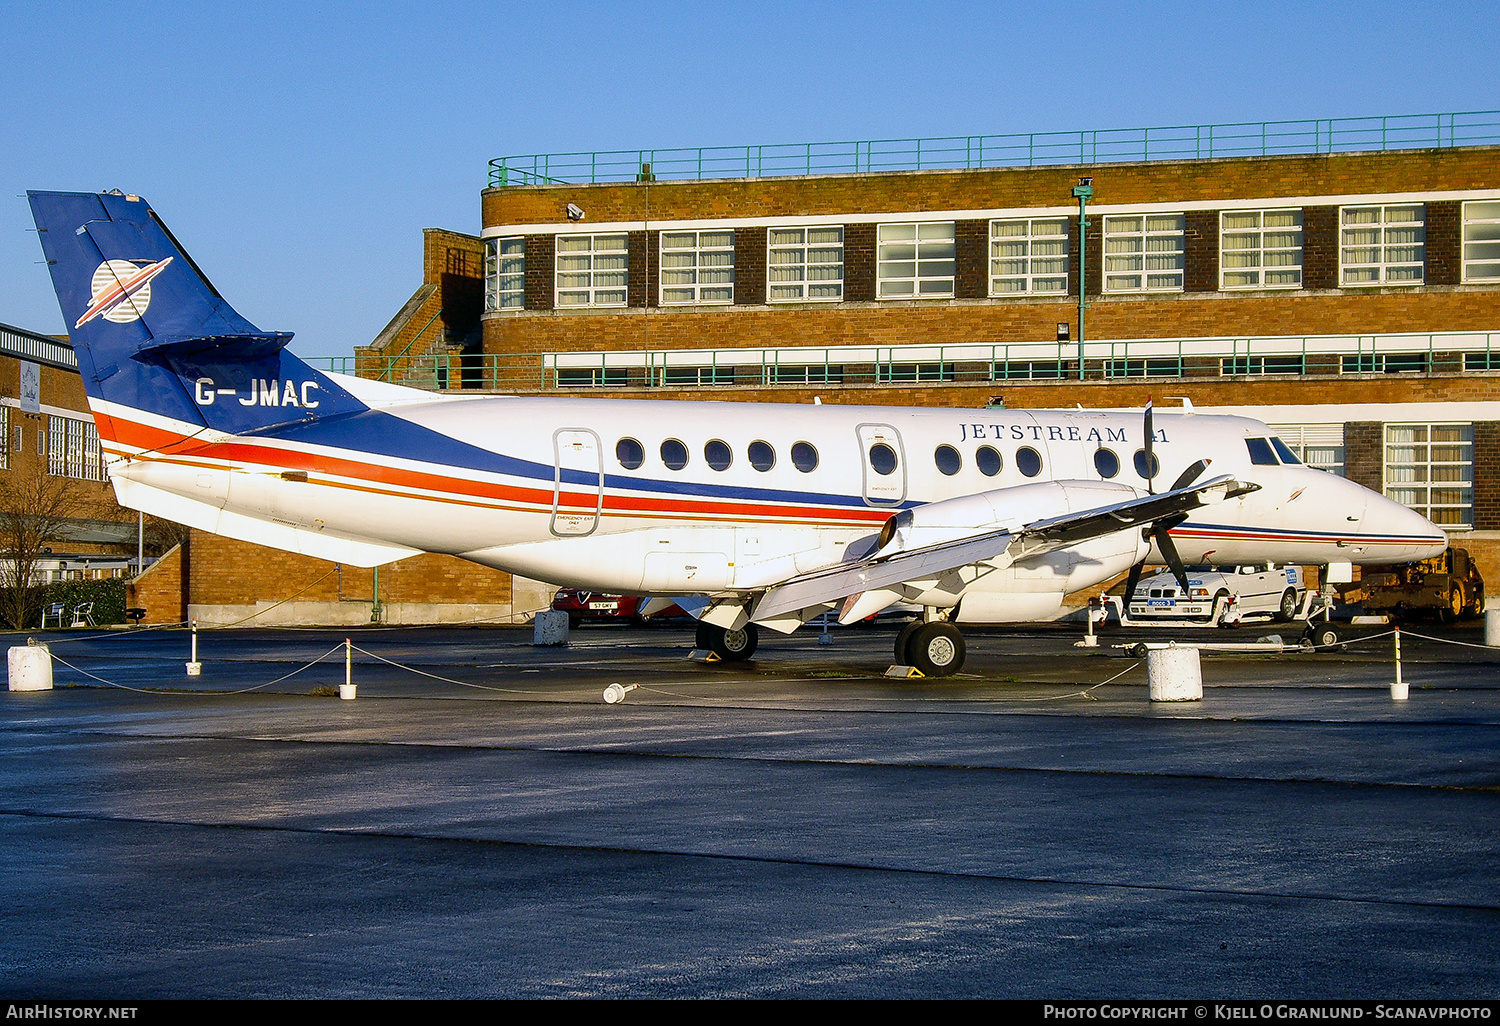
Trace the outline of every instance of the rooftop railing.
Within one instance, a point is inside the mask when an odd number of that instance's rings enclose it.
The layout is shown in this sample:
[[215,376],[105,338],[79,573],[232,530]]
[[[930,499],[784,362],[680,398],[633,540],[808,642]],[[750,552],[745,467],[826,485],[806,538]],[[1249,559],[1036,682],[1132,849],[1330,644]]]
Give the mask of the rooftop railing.
[[[796,389],[836,386],[866,387],[920,383],[976,383],[1030,380],[1076,381],[1076,343],[1035,342],[682,350],[629,350],[528,354],[428,354],[416,361],[374,356],[326,357],[307,361],[320,369],[430,390],[522,393],[737,386]],[[1096,340],[1085,344],[1085,369],[1089,383],[1126,378],[1225,379],[1268,375],[1313,376],[1500,372],[1500,332],[1443,332],[1378,335],[1282,336]]]
[[626,150],[507,156],[489,162],[489,187],[636,181],[648,175],[654,180],[679,180],[1054,165],[1455,147],[1500,143],[1500,111],[1467,112],[1039,133],[714,147]]

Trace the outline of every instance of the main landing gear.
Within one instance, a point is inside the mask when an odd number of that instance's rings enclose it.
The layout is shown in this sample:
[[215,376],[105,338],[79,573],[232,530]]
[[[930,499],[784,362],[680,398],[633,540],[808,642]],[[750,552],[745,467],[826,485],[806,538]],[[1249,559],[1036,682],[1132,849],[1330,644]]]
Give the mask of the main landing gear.
[[914,667],[925,676],[946,676],[959,672],[966,658],[966,647],[962,634],[954,624],[939,620],[917,620],[906,625],[898,635],[895,646],[896,664]]
[[740,629],[730,630],[710,624],[699,622],[697,626],[696,649],[711,651],[723,661],[745,661],[750,659],[758,645],[758,627],[750,622]]

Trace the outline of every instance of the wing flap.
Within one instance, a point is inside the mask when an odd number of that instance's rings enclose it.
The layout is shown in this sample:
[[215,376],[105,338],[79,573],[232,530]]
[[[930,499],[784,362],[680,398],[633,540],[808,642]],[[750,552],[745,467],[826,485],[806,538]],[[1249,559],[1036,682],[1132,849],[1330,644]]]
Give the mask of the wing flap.
[[894,553],[877,552],[856,561],[793,577],[768,589],[756,603],[751,618],[758,622],[872,590],[888,588],[910,581],[935,577],[961,567],[984,562],[999,566],[1134,527],[1140,527],[1257,489],[1224,475],[1201,484],[1105,505],[1032,522],[1018,531],[996,530]]

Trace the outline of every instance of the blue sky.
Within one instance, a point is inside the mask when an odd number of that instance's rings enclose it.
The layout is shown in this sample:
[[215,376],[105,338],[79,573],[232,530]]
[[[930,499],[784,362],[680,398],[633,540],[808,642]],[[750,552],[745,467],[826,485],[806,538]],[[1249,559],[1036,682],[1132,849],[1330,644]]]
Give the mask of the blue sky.
[[1046,131],[1500,109],[1500,23],[1490,2],[1215,3],[732,2],[414,3],[28,3],[0,0],[7,53],[0,60],[0,267],[0,321],[56,334],[64,329],[23,200],[25,189],[120,189],[145,195],[232,304],[261,328],[298,332],[292,348],[303,356],[344,355],[373,337],[419,284],[423,226],[477,232],[488,159],[509,154]]

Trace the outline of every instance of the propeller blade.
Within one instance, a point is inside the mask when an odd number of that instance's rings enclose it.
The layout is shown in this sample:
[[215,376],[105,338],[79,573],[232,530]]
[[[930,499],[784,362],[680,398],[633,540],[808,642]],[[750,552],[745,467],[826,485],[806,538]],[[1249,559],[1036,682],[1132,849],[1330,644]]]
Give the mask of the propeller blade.
[[1200,476],[1211,463],[1211,459],[1203,459],[1194,463],[1185,469],[1173,483],[1170,490],[1174,491],[1188,486]]
[[[1169,534],[1170,527],[1182,522],[1184,517],[1180,519],[1174,518],[1167,518],[1157,523],[1152,529],[1153,539],[1184,594],[1189,591],[1189,583],[1184,565]],[[1176,519],[1176,523],[1168,522]]]
[[1154,494],[1154,478],[1156,474],[1156,462],[1153,451],[1154,434],[1153,419],[1153,402],[1149,397],[1143,413],[1144,425],[1144,449],[1147,475],[1148,493]]
[[1126,584],[1125,595],[1125,603],[1127,607],[1132,600],[1137,586],[1138,586],[1145,563],[1144,560],[1131,566]]

